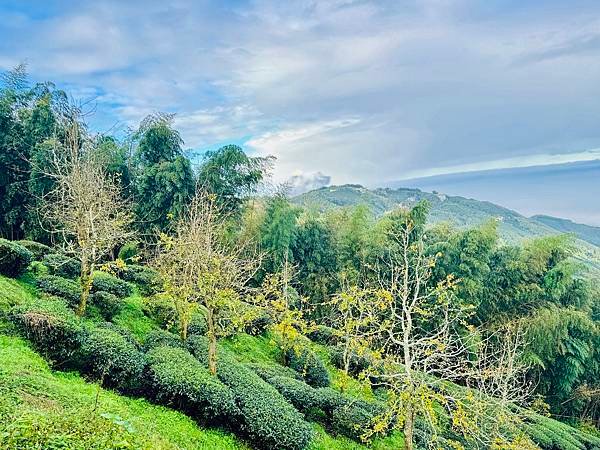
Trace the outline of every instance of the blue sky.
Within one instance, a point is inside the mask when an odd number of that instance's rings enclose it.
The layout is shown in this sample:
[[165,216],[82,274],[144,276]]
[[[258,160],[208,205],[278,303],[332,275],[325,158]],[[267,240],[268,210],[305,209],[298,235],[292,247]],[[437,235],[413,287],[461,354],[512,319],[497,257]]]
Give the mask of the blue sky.
[[[280,182],[293,175],[299,183],[313,186],[328,180],[334,183],[356,182],[371,185],[432,175],[471,173],[483,169],[508,169],[543,165],[550,174],[552,165],[599,159],[600,139],[600,2],[579,0],[518,0],[268,1],[24,1],[0,1],[0,69],[8,69],[25,60],[34,80],[53,80],[77,99],[95,99],[96,113],[89,121],[100,132],[133,128],[148,112],[172,111],[188,147],[201,150],[229,142],[241,143],[254,154],[273,154],[279,159],[273,176]],[[535,187],[551,181],[538,174],[522,187],[542,195]],[[582,169],[583,184],[600,196],[600,184]],[[557,204],[580,192],[579,176],[573,175],[574,184]],[[512,208],[510,194],[496,200]],[[600,208],[595,204],[591,222]]]

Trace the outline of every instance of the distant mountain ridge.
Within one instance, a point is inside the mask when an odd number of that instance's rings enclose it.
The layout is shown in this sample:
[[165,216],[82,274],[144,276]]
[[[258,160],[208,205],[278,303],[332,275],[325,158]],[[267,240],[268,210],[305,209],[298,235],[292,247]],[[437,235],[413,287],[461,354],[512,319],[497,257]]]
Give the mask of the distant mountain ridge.
[[457,196],[446,195],[435,191],[427,192],[414,188],[386,188],[368,189],[360,185],[349,184],[345,185],[325,187],[304,193],[293,198],[293,202],[309,208],[315,208],[322,211],[334,208],[354,206],[361,204],[366,204],[377,217],[399,207],[409,207],[422,200],[427,200],[431,206],[430,223],[449,222],[460,228],[465,227],[476,226],[490,219],[499,220],[499,234],[506,242],[517,242],[525,239],[560,233],[572,233],[580,240],[586,243],[586,250],[594,254],[600,253],[600,227],[579,224],[569,220],[548,216],[525,217],[517,212],[490,202]]

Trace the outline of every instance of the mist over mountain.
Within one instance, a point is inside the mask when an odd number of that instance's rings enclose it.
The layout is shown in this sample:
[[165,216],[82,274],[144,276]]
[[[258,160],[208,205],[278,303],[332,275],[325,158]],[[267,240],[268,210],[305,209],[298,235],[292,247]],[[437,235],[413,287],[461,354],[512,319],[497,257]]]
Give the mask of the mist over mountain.
[[482,171],[452,174],[404,180],[387,183],[388,187],[404,187],[417,188],[427,191],[439,191],[447,194],[471,197],[503,205],[527,216],[540,214],[567,218],[577,222],[598,226],[600,222],[600,210],[599,206],[600,190],[600,160],[585,162],[521,168]]

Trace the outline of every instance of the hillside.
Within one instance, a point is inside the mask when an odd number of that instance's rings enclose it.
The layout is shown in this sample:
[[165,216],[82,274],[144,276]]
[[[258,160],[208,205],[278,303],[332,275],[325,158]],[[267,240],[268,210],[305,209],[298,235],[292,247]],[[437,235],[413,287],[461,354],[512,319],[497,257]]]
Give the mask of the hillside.
[[[59,367],[52,367],[31,342],[21,337],[10,320],[10,310],[21,305],[34,305],[46,303],[50,298],[36,290],[33,284],[34,275],[28,272],[21,280],[11,279],[0,275],[0,449],[171,449],[250,450],[256,446],[237,435],[236,424],[231,423],[231,430],[203,425],[194,420],[194,414],[177,411],[178,405],[160,405],[146,399],[129,396],[101,387],[101,381],[73,370],[61,371]],[[243,364],[257,363],[277,366],[277,348],[269,337],[251,336],[243,333],[222,342],[222,352],[228,352]],[[158,329],[158,324],[141,309],[142,296],[135,294],[125,300],[125,307],[111,321],[129,339],[145,341],[151,331]],[[344,436],[330,434],[318,422],[311,422],[314,436],[307,450],[366,450],[367,447]],[[382,450],[400,448],[402,441],[402,434],[396,433],[387,437],[375,440],[370,448]],[[93,319],[85,319],[86,327],[96,327],[102,324]],[[336,381],[339,370],[328,364],[331,378]],[[49,328],[48,335],[52,336],[53,329]]]
[[580,239],[600,247],[600,227],[598,227],[577,223],[570,220],[544,215],[536,215],[531,217],[531,219],[543,224],[563,233],[573,233]]
[[492,203],[458,196],[452,196],[436,192],[431,193],[409,188],[386,188],[368,189],[358,185],[344,185],[320,188],[297,196],[292,199],[294,203],[322,211],[333,208],[366,204],[377,217],[398,207],[409,207],[422,200],[427,200],[431,206],[430,219],[431,223],[449,222],[460,228],[475,226],[491,219],[496,219],[500,222],[499,230],[501,237],[509,242],[520,241],[524,239],[558,233],[573,233],[581,240],[595,247],[600,244],[600,228],[577,224],[566,220],[545,216],[526,217],[514,211]]

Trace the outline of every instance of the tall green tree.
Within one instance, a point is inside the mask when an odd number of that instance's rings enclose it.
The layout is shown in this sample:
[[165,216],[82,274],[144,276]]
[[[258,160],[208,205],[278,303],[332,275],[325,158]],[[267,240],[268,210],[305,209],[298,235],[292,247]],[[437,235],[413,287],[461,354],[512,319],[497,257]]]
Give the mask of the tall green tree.
[[172,116],[166,115],[155,115],[145,118],[134,137],[138,142],[135,155],[137,160],[135,171],[135,189],[136,213],[138,226],[142,232],[150,233],[153,229],[164,230],[172,224],[173,220],[181,216],[195,192],[195,179],[190,160],[183,155],[182,146],[183,142],[179,134],[172,126]]
[[309,217],[298,226],[296,238],[292,250],[293,260],[297,267],[297,289],[301,296],[306,297],[314,309],[313,318],[319,318],[327,315],[327,307],[323,305],[338,288],[338,260],[333,233],[324,220],[314,217]]
[[278,194],[267,200],[264,218],[260,228],[260,238],[261,248],[266,254],[263,263],[263,272],[272,274],[281,271],[285,264],[293,262],[292,248],[295,242],[297,231],[297,220],[301,210],[290,204],[289,200],[282,194]]
[[267,174],[273,161],[273,157],[248,157],[238,145],[227,145],[215,151],[210,151],[206,153],[198,175],[198,183],[205,191],[216,196],[220,208],[225,214],[238,213],[244,200],[247,196],[256,192],[259,185]]

